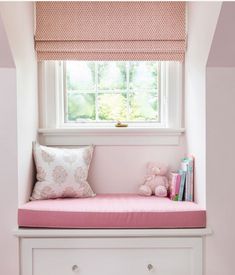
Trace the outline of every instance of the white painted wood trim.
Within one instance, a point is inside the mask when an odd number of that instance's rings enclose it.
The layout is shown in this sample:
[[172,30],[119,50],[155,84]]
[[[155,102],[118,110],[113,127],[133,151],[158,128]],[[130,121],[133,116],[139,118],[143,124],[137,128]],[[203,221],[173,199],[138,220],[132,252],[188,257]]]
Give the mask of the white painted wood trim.
[[156,237],[201,237],[213,234],[212,233],[212,229],[208,227],[209,228],[193,229],[15,229],[13,232],[14,236],[21,238],[69,238],[76,237],[80,238],[89,237],[93,238],[96,237]]
[[52,248],[67,248],[69,249],[76,248],[80,249],[85,248],[91,249],[98,248],[137,248],[148,248],[146,249],[155,248],[177,248],[175,247],[184,248],[195,248],[197,245],[200,249],[202,246],[202,238],[198,237],[182,238],[182,241],[178,238],[166,238],[162,237],[156,238],[128,238],[130,237],[124,238],[122,237],[118,238],[114,238],[57,238],[56,239],[50,238],[31,238],[22,240],[21,245],[28,244],[28,248],[39,248],[43,249]]
[[[33,250],[32,243],[23,239],[20,239],[20,254],[19,252],[20,260],[20,274],[18,275],[24,275],[28,274],[33,275],[33,259],[32,261],[33,255]],[[29,240],[28,238],[27,240]]]
[[46,145],[63,145],[68,146],[93,144],[96,145],[179,145],[180,141],[180,136],[186,131],[182,128],[177,129],[149,128],[115,128],[87,128],[42,128],[38,130],[40,143]]

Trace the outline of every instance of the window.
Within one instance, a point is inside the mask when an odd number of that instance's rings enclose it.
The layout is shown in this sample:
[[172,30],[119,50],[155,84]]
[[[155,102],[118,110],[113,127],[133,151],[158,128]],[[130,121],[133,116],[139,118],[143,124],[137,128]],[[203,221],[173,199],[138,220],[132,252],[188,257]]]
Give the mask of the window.
[[145,123],[159,123],[163,122],[161,116],[162,103],[161,100],[162,96],[160,82],[161,67],[160,62],[142,61],[108,61],[104,62],[84,61],[66,61],[64,64],[64,106],[64,122],[73,124],[86,123],[113,123],[117,121],[127,122],[128,124]]
[[[180,134],[184,131],[181,127],[182,113],[182,63],[174,61],[104,61],[44,61],[39,63],[39,87],[40,113],[40,130],[42,142],[55,145],[82,145],[86,144],[115,145],[130,145],[153,144],[167,145],[178,144]],[[114,127],[117,120],[128,123],[128,128],[120,129]]]
[[[41,137],[47,139],[47,144],[58,145],[78,145],[78,140],[81,145],[93,143],[103,145],[134,145],[147,144],[168,145],[177,144],[178,138],[182,131],[182,70],[186,46],[185,3],[124,3],[105,3],[99,2],[86,4],[79,1],[73,4],[69,3],[36,3],[36,30],[35,37],[39,74],[40,128]],[[118,120],[129,124],[127,128],[114,127]],[[70,20],[75,17],[79,20]],[[123,18],[120,22],[120,14]]]

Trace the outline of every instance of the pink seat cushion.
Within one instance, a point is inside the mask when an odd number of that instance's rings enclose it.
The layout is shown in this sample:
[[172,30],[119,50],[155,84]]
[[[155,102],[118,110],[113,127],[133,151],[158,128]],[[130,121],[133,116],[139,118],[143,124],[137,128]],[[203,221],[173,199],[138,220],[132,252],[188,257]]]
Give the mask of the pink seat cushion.
[[98,195],[92,198],[64,199],[33,201],[24,204],[18,211],[18,222],[20,227],[53,228],[201,228],[206,226],[206,212],[200,208],[197,204],[190,202],[176,202],[166,198],[148,197],[144,197],[136,195],[124,194],[116,194],[114,195]]

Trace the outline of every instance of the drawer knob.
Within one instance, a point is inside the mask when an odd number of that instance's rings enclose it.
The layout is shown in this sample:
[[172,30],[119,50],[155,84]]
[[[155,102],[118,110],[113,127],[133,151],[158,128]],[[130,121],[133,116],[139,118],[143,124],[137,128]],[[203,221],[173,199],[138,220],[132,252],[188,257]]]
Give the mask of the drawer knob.
[[155,267],[151,264],[149,264],[148,263],[147,268],[150,273],[154,268]]
[[77,265],[73,265],[72,267],[72,271],[77,272],[78,272],[79,269]]

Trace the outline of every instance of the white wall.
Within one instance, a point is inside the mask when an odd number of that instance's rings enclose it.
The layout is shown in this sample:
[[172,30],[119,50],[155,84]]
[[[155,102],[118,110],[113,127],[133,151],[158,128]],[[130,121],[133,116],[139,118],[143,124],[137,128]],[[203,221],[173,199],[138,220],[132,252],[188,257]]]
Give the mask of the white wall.
[[[18,196],[20,203],[24,202],[29,194],[32,181],[33,172],[32,165],[32,140],[36,139],[37,119],[37,69],[34,51],[33,30],[33,4],[30,2],[1,2],[0,5],[0,38],[0,100],[0,183],[1,190],[0,209],[0,274],[9,275],[15,275],[19,274],[18,253],[18,241],[13,235],[12,231],[17,225],[17,218]],[[17,192],[17,186],[19,190],[19,195]]]
[[195,157],[195,197],[197,202],[204,207],[206,206],[206,171],[205,154],[206,150],[205,145],[206,126],[205,119],[206,114],[205,111],[206,79],[206,65],[213,36],[221,7],[221,2],[188,2],[188,44],[185,62],[185,97],[186,137],[187,151]]
[[16,88],[16,76],[15,67],[1,17],[0,18],[0,97],[1,95],[0,104],[0,184],[1,193],[0,204],[0,263],[0,274],[5,274],[9,275],[18,274],[18,246],[17,239],[12,234],[12,229],[16,227],[17,221],[17,185],[18,181],[17,174],[18,169],[17,164],[17,131]]
[[37,66],[34,48],[34,2],[0,2],[0,11],[5,27],[16,67],[17,81],[17,116],[18,138],[18,164],[19,204],[23,203],[28,200],[29,194],[31,190],[33,175],[32,148],[32,143],[36,138],[36,134],[38,122],[37,85]]

